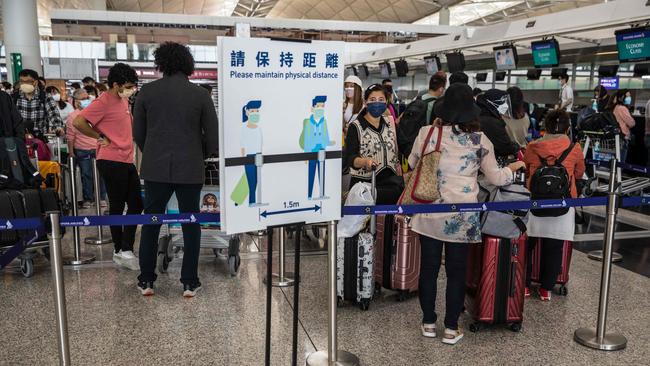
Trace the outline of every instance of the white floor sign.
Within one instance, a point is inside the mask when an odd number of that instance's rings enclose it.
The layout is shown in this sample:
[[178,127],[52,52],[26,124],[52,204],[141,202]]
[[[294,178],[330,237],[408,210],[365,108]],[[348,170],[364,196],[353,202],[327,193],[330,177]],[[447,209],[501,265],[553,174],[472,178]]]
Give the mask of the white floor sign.
[[269,226],[300,222],[312,223],[339,219],[341,208],[341,169],[343,77],[344,44],[340,42],[289,42],[258,38],[233,38],[225,37],[218,40],[219,59],[220,153],[221,225],[229,234],[263,229]]

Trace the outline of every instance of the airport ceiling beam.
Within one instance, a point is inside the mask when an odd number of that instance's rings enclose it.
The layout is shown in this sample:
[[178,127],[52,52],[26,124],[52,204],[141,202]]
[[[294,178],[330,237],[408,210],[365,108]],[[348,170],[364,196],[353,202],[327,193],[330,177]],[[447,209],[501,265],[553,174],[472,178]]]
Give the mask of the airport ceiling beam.
[[392,59],[429,55],[433,53],[442,53],[446,51],[502,44],[504,42],[513,42],[531,40],[552,36],[569,36],[582,32],[623,26],[634,23],[647,22],[650,18],[650,8],[647,4],[649,0],[627,0],[623,1],[614,1],[511,22],[507,22],[481,27],[480,30],[469,28],[451,34],[388,47],[377,50],[358,53],[351,55],[349,63],[356,64],[369,63]]

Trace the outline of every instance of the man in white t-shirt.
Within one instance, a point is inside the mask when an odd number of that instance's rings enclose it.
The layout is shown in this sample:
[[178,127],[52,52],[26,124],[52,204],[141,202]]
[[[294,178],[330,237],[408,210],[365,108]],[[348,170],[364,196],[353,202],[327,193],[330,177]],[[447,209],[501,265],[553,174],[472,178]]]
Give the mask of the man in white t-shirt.
[[573,94],[573,90],[569,84],[569,77],[566,73],[561,75],[560,75],[559,79],[561,87],[560,94],[560,102],[558,107],[563,110],[563,108],[568,112],[572,111],[574,97]]

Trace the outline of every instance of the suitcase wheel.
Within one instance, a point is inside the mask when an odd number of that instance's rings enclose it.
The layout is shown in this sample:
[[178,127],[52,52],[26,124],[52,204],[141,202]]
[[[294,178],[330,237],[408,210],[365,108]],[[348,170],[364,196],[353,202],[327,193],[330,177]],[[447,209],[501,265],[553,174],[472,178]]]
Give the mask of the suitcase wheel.
[[33,276],[34,272],[34,266],[33,259],[29,258],[22,258],[21,260],[21,264],[20,266],[21,272],[25,278],[29,278]]
[[381,285],[379,283],[375,283],[374,294],[376,295],[380,295],[381,293]]
[[223,248],[217,249],[218,248],[213,248],[213,253],[216,257],[217,258],[225,258],[227,255],[227,249]]
[[522,324],[520,323],[511,323],[509,327],[511,331],[516,332],[520,332],[522,328]]
[[557,294],[563,296],[567,296],[568,294],[568,288],[564,285],[562,285],[558,288],[557,293]]
[[481,324],[477,322],[470,324],[469,329],[471,332],[475,333],[479,331],[481,327]]
[[370,300],[371,299],[363,299],[359,302],[359,306],[361,310],[365,311],[369,310]]
[[344,305],[344,303],[341,297],[337,297],[337,307],[343,307]]
[[232,277],[236,276],[239,268],[240,267],[241,259],[239,255],[233,255],[228,257],[228,266],[230,274]]
[[399,291],[397,299],[398,302],[402,302],[407,300],[408,296],[408,291],[402,290],[403,291]]

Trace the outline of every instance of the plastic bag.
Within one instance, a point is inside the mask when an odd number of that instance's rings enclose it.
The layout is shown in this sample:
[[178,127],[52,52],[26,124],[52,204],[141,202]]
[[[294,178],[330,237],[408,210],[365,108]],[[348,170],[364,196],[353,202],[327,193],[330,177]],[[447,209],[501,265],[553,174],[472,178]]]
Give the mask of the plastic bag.
[[[348,238],[354,236],[363,230],[370,217],[369,215],[349,215],[342,217],[338,225],[337,236],[340,238]],[[351,206],[366,206],[375,204],[372,195],[371,188],[371,184],[359,182],[354,185],[348,195],[345,204]]]

